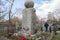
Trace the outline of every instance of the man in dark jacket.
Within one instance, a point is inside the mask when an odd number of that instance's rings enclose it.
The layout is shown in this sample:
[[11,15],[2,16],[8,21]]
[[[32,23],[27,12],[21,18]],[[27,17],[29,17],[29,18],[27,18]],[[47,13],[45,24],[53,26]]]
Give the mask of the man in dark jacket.
[[48,30],[48,26],[49,26],[47,22],[44,24],[45,29],[46,27],[46,33]]

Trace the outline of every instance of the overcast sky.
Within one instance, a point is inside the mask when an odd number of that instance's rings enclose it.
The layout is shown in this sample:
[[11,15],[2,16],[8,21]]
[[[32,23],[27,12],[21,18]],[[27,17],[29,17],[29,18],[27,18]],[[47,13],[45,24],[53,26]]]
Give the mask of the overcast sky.
[[[39,18],[46,18],[48,13],[48,12],[52,12],[54,9],[59,8],[60,3],[59,5],[60,1],[60,0],[33,0],[35,4],[34,8],[36,9],[36,13]],[[14,7],[13,12],[17,7],[17,9],[22,8],[20,9],[24,9],[24,4],[25,0],[16,0],[14,4]]]
[[[59,10],[60,6],[59,7],[60,3],[60,0],[33,0],[35,4],[34,7],[36,9],[36,13],[39,18],[46,18],[48,13],[48,12],[52,12],[54,9],[58,8]],[[24,4],[25,0],[15,0],[12,10],[12,14],[13,13],[17,10],[15,9],[24,9]],[[20,15],[22,14],[18,15],[18,17],[22,17]],[[7,7],[8,7],[8,6],[7,5]]]

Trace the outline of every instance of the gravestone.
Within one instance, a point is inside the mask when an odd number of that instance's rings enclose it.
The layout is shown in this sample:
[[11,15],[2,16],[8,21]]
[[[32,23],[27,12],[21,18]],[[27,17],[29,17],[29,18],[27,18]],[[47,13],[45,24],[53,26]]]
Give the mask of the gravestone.
[[29,34],[33,34],[37,33],[37,21],[36,12],[35,14],[36,10],[32,7],[34,7],[34,2],[30,0],[31,1],[26,1],[25,4],[25,10],[24,8],[22,13],[23,13],[22,17],[23,15],[22,20],[22,32]]

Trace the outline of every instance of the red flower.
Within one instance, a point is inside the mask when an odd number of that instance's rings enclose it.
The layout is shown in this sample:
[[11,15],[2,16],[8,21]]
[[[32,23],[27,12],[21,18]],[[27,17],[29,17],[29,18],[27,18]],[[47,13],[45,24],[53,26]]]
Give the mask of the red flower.
[[31,34],[28,34],[28,37],[31,37]]
[[26,40],[26,38],[25,37],[21,37],[20,40]]

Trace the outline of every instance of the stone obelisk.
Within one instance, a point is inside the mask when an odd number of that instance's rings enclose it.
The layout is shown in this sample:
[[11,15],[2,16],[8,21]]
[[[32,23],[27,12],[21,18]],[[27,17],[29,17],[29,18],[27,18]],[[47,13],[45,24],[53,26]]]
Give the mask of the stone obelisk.
[[34,2],[30,0],[31,1],[27,0],[25,3],[25,10],[24,8],[22,13],[23,13],[22,17],[23,15],[22,20],[22,31],[25,33],[29,34],[33,34],[37,33],[37,29],[36,22],[37,22],[36,17],[36,12],[35,14],[36,10],[32,7],[34,7]]

